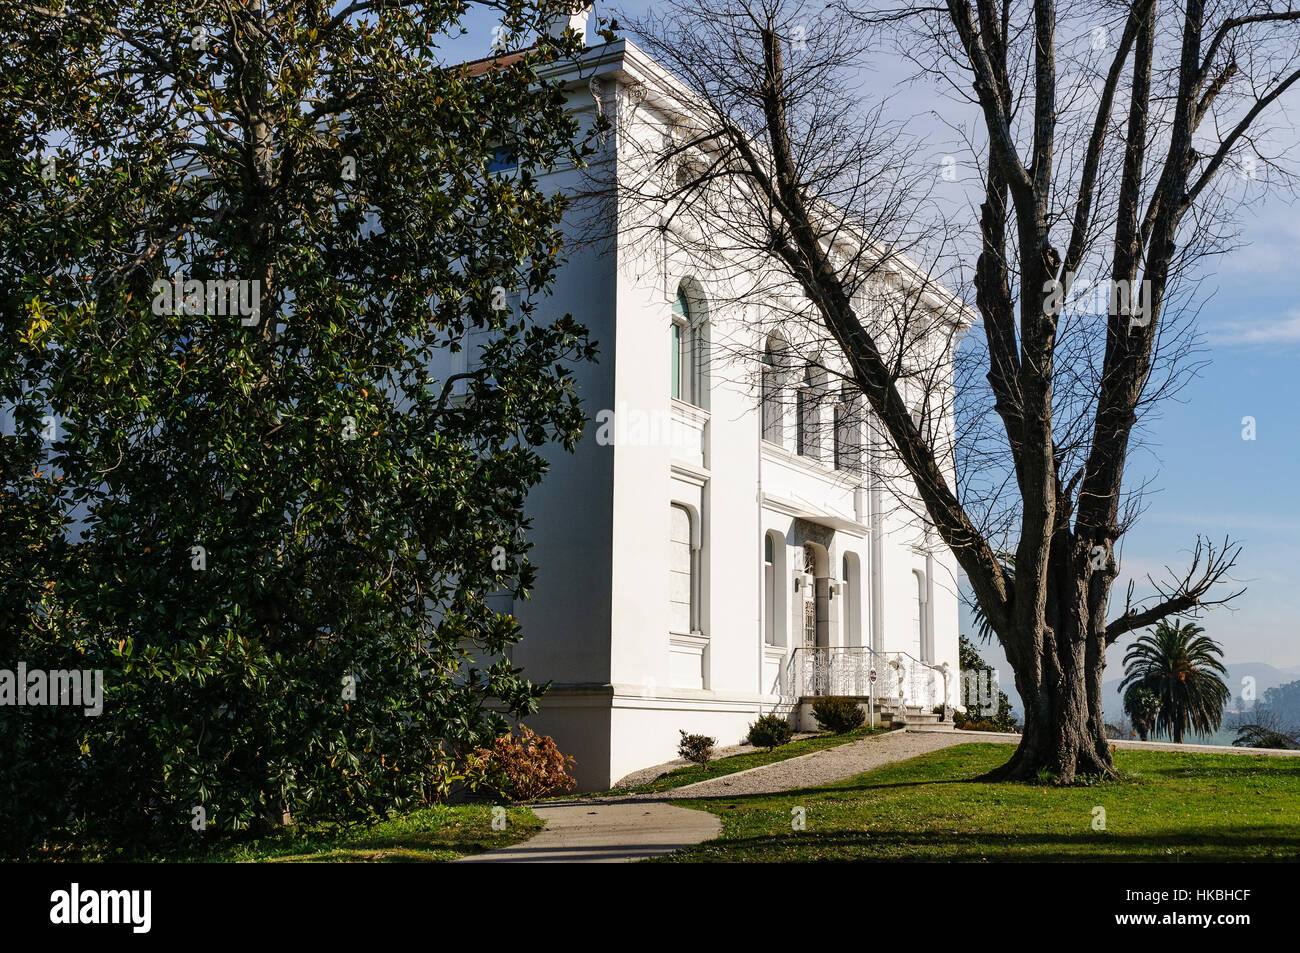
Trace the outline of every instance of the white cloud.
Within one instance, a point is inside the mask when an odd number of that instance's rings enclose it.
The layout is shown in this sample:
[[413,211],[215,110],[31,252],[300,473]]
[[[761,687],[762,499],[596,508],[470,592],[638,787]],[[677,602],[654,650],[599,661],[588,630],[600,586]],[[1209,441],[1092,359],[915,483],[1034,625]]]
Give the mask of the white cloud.
[[1207,330],[1206,337],[1210,344],[1228,346],[1247,346],[1300,344],[1300,310],[1291,309],[1279,318],[1269,319],[1263,318],[1248,322],[1225,322]]

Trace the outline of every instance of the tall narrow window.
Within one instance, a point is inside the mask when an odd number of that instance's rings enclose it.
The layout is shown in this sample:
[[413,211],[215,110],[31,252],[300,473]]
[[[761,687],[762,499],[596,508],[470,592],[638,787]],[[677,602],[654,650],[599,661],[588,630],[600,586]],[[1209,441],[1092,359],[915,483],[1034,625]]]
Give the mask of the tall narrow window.
[[704,406],[704,376],[705,340],[704,329],[697,317],[693,315],[685,290],[679,289],[673,305],[670,329],[670,344],[672,365],[671,394],[673,398],[699,406]]
[[689,634],[698,630],[697,580],[697,564],[691,513],[687,508],[678,504],[672,504],[670,527],[670,631],[681,634]]
[[846,421],[847,409],[840,403],[834,407],[833,438],[833,465],[836,470],[849,470],[848,459],[848,438]]
[[797,395],[796,446],[796,454],[816,459],[820,458],[819,406],[811,367],[805,369],[804,376]]
[[683,326],[675,320],[670,326],[671,381],[671,397],[679,400],[683,399],[682,364]]
[[862,452],[861,429],[852,394],[845,388],[841,402],[834,408],[834,466],[836,470],[859,474],[862,469]]
[[762,438],[770,442],[780,444],[783,438],[782,428],[781,377],[780,359],[778,355],[779,339],[770,338],[764,347],[761,389]]
[[860,557],[854,553],[845,553],[842,562],[842,595],[841,604],[843,615],[843,644],[850,646],[862,646],[862,587],[860,579]]
[[775,556],[775,546],[771,534],[767,534],[764,538],[764,642],[768,645],[776,645],[776,641]]

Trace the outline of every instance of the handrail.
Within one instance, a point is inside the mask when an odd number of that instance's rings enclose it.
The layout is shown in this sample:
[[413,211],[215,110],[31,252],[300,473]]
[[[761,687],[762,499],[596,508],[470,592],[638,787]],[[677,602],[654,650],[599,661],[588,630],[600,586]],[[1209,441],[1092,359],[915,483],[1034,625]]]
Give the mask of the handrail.
[[[901,703],[929,707],[935,705],[933,681],[928,689],[918,681],[920,669],[929,669],[943,677],[942,702],[945,722],[949,717],[949,693],[951,668],[947,663],[935,664],[919,659],[904,651],[878,652],[869,645],[857,646],[796,646],[788,657],[782,694],[795,700],[804,695],[840,693],[864,695],[873,700],[895,698]],[[886,663],[897,675],[897,696],[892,689],[881,691],[885,686],[867,678],[867,670],[862,663],[869,660],[873,669]],[[910,686],[905,687],[904,682],[910,680]]]

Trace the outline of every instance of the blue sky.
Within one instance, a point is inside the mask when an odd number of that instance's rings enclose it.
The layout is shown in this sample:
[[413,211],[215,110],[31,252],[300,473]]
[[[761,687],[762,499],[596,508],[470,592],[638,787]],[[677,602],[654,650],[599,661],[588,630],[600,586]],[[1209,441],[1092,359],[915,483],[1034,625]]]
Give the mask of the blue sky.
[[[1160,418],[1150,423],[1148,444],[1129,461],[1128,486],[1149,479],[1146,513],[1122,543],[1122,577],[1114,592],[1120,604],[1128,576],[1142,577],[1186,564],[1198,533],[1219,540],[1226,534],[1244,546],[1234,576],[1247,590],[1231,610],[1216,610],[1201,623],[1222,646],[1228,662],[1265,662],[1281,668],[1300,666],[1300,586],[1295,577],[1300,561],[1300,416],[1300,261],[1300,208],[1276,197],[1242,211],[1242,249],[1209,263],[1202,292],[1209,298],[1198,319],[1208,364],[1174,401],[1164,403]],[[448,46],[449,57],[469,59],[488,53],[494,16],[478,10],[466,22],[470,34]],[[936,94],[909,88],[896,101],[901,115],[949,108]],[[898,64],[883,62],[870,85],[894,90],[903,73]],[[985,656],[999,668],[1003,687],[1011,684],[1010,672],[996,647],[985,647]],[[1242,417],[1256,418],[1256,440],[1242,440]],[[1108,678],[1118,674],[1123,646],[1111,649]],[[625,2],[618,8],[642,13],[647,4]],[[611,10],[611,4],[597,4],[598,14]],[[1300,94],[1292,98],[1291,109],[1300,108]],[[963,611],[963,631],[972,631]]]

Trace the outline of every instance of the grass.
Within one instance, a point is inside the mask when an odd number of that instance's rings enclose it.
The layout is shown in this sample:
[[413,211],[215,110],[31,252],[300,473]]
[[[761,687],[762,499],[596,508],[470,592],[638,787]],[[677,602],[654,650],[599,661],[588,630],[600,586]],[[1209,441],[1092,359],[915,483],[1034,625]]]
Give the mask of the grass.
[[72,860],[88,862],[146,860],[152,862],[174,861],[233,863],[258,862],[446,862],[463,856],[514,844],[540,831],[544,822],[525,807],[507,807],[505,830],[492,830],[492,805],[472,804],[426,808],[364,828],[319,827],[303,829],[291,828],[258,838],[233,842],[206,853],[173,853],[139,856],[115,849],[80,846],[34,852],[23,860]]
[[[1011,746],[973,742],[886,766],[829,786],[782,794],[675,801],[710,811],[722,818],[722,837],[664,858],[669,861],[786,862],[830,860],[981,861],[1230,861],[1295,859],[1300,856],[1300,759],[1119,750],[1114,758],[1125,779],[1063,789],[1031,784],[990,784],[972,780],[1010,757]],[[806,830],[792,831],[792,808],[805,808]],[[1093,828],[1096,807],[1105,809],[1105,831]]]
[[543,821],[526,808],[507,808],[505,830],[492,830],[492,805],[433,806],[356,831],[311,830],[302,832],[287,831],[241,844],[209,859],[233,862],[446,862],[459,857],[513,844],[532,836],[542,828]]
[[687,765],[670,771],[650,782],[634,787],[618,789],[597,794],[576,794],[568,797],[593,797],[605,794],[622,795],[641,793],[655,793],[702,781],[709,780],[821,750],[860,740],[875,734],[882,734],[884,729],[861,728],[841,734],[826,733],[794,741],[770,751],[761,749],[712,761],[707,770],[697,765]]

